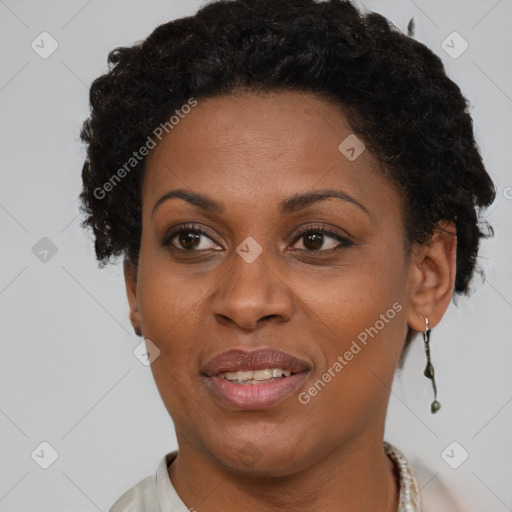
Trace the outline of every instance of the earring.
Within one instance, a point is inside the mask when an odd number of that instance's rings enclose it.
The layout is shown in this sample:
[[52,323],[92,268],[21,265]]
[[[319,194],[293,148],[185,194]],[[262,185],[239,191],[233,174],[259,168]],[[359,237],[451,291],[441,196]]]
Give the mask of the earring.
[[427,359],[427,364],[423,374],[428,378],[431,379],[434,391],[434,400],[431,405],[431,412],[436,413],[440,409],[441,405],[437,400],[437,389],[435,381],[434,369],[431,363],[430,358],[430,349],[429,345],[430,337],[430,333],[429,320],[425,317],[426,326],[425,330],[423,334]]

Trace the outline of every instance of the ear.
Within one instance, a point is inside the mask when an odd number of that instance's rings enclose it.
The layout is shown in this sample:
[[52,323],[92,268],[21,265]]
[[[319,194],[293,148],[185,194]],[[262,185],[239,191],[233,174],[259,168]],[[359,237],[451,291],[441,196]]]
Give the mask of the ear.
[[456,273],[456,261],[457,241],[455,224],[451,221],[440,221],[436,227],[431,242],[425,245],[414,246],[411,251],[410,262],[410,273],[408,325],[414,330],[420,332],[425,329],[425,317],[427,317],[431,328],[438,324],[447,310],[453,295]]
[[135,332],[138,336],[142,336],[142,333],[140,317],[137,301],[137,266],[129,260],[129,258],[125,257],[123,264],[125,282],[127,297],[129,305],[129,318]]

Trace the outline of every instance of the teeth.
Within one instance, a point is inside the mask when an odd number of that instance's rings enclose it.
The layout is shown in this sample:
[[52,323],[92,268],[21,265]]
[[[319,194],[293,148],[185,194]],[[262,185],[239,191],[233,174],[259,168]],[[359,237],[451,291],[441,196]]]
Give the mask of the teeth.
[[283,376],[287,377],[291,375],[291,371],[278,368],[269,368],[255,371],[246,371],[228,372],[220,373],[218,377],[231,381],[238,381],[238,383],[249,383],[248,381],[254,382],[269,380],[273,378],[280,378]]
[[252,376],[253,380],[259,381],[263,380],[267,380],[273,377],[273,375],[271,369],[264,369],[262,370],[254,371],[252,372]]

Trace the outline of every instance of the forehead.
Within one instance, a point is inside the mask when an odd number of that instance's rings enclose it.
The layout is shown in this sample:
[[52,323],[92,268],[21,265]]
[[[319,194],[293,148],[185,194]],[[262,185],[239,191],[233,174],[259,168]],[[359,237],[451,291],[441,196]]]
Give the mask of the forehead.
[[362,140],[355,135],[341,109],[311,93],[287,92],[245,93],[197,100],[197,105],[181,118],[148,155],[143,191],[146,210],[164,193],[172,189],[183,188],[232,201],[238,199],[248,209],[276,205],[284,198],[294,193],[335,187],[358,198],[373,210],[381,203],[397,202],[396,190],[384,177],[376,158],[366,151]]

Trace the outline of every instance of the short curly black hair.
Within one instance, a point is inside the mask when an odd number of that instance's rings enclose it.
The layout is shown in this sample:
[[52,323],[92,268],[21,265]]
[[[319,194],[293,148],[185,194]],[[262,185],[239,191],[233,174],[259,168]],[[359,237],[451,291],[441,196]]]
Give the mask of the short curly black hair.
[[[403,192],[405,211],[404,224],[407,244],[428,243],[439,220],[455,221],[457,235],[457,263],[455,293],[468,293],[468,282],[474,273],[480,238],[492,234],[492,228],[480,218],[480,210],[491,204],[497,192],[483,164],[475,139],[467,101],[456,84],[448,78],[441,60],[425,46],[399,30],[383,16],[372,12],[364,13],[348,0],[219,0],[205,5],[195,15],[161,24],[145,40],[128,47],[115,48],[108,56],[109,71],[95,80],[90,89],[91,114],[82,127],[81,137],[88,150],[82,173],[81,211],[86,214],[82,225],[94,231],[96,256],[101,265],[122,254],[137,264],[141,237],[141,186],[144,175],[145,158],[134,159],[134,151],[146,144],[154,130],[190,100],[232,94],[241,91],[266,92],[280,90],[311,92],[343,108],[353,130],[381,163],[389,177]],[[111,180],[124,167],[123,179]],[[131,160],[133,169],[127,172],[126,162]]]

